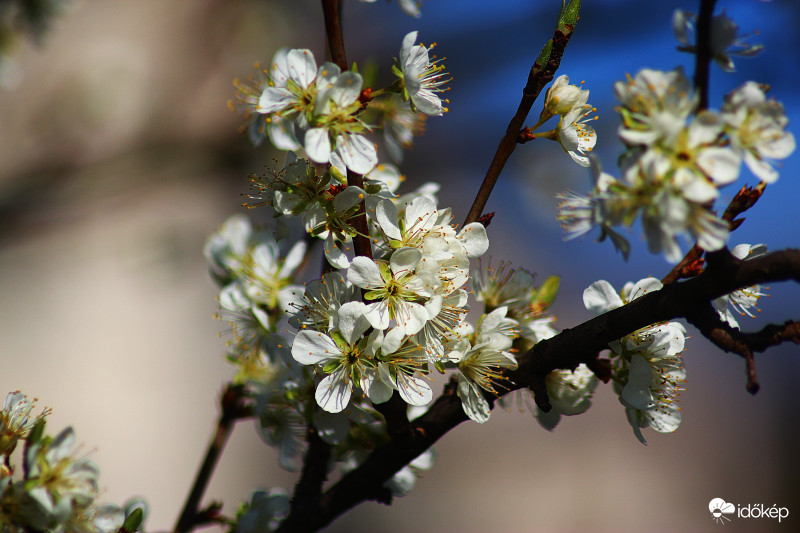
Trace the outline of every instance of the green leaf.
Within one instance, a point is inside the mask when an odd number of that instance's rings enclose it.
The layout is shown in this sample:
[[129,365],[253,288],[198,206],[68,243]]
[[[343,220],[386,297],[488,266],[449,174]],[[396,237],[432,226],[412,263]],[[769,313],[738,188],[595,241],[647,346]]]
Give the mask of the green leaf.
[[535,63],[534,68],[535,71],[539,72],[543,70],[549,60],[552,49],[553,44],[552,39],[549,39],[543,48]]
[[143,520],[144,513],[142,508],[135,508],[131,513],[125,520],[123,525],[119,533],[132,533],[139,530]]
[[570,30],[566,26],[570,26],[574,27],[577,23],[579,18],[580,4],[581,4],[580,0],[571,0],[561,13],[559,18],[558,29],[566,33]]

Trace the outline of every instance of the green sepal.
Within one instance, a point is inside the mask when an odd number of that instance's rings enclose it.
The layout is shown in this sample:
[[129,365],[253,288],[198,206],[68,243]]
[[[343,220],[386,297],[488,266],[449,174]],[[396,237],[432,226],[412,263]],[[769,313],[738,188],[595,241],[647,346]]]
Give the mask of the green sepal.
[[433,363],[434,368],[441,374],[445,373],[446,369],[445,365],[443,361],[438,360]]
[[338,369],[341,365],[340,361],[336,360],[332,360],[334,361],[330,361],[323,366],[323,370],[326,374],[330,374]]
[[373,301],[371,300],[381,299],[382,296],[384,291],[381,289],[377,289],[379,290],[373,290],[366,292],[362,297],[366,300]]
[[353,383],[356,387],[361,388],[360,379],[361,381],[361,375],[357,367],[355,365],[351,367],[351,378],[353,382]]
[[394,240],[390,240],[389,243],[390,247],[395,249],[403,247],[404,245],[402,241]]
[[537,302],[542,304],[545,309],[552,304],[558,292],[560,284],[560,277],[555,275],[547,278],[539,289],[536,299]]
[[389,283],[393,278],[390,268],[388,264],[384,262],[378,263],[380,272],[384,282]]
[[357,64],[356,62],[353,62],[350,68],[350,71],[356,73],[358,73],[358,69]]
[[381,185],[376,183],[365,183],[364,190],[369,194],[376,194],[380,192],[381,190]]
[[346,175],[342,174],[337,168],[331,165],[330,170],[330,176],[343,185],[347,185],[347,179]]
[[133,510],[130,514],[125,520],[122,527],[119,531],[122,533],[133,533],[139,530],[143,520],[144,516],[143,509],[140,507]]
[[340,350],[342,353],[349,351],[350,347],[346,340],[344,338],[342,334],[338,330],[334,330],[330,335],[332,339]]
[[44,433],[46,422],[45,418],[39,418],[39,419],[34,426],[30,431],[26,439],[28,445],[34,445],[38,443],[41,439]]
[[372,87],[376,85],[379,77],[380,69],[378,62],[374,60],[367,60],[365,63],[361,74],[364,87]]
[[391,69],[394,74],[399,77],[401,82],[404,78],[404,77],[403,73],[399,67],[395,64],[396,65],[392,65]]

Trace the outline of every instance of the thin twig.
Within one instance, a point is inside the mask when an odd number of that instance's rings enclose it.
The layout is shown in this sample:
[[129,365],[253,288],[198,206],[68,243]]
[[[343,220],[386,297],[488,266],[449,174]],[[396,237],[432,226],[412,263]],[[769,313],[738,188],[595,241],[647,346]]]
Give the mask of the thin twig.
[[568,25],[566,33],[559,29],[555,31],[550,57],[546,65],[540,65],[536,63],[531,67],[526,85],[518,108],[511,120],[504,135],[501,140],[471,207],[463,224],[464,226],[478,220],[484,209],[494,186],[511,154],[517,146],[519,134],[522,130],[526,119],[536,99],[546,84],[551,81],[560,64],[560,60],[572,34],[572,27]]
[[[722,217],[729,225],[729,231],[733,231],[739,227],[744,220],[735,218],[754,206],[763,193],[766,186],[763,182],[754,187],[743,186],[734,197],[725,210]],[[696,243],[678,264],[661,280],[664,285],[669,284],[683,278],[693,277],[699,274],[704,250]]]
[[207,523],[209,518],[207,514],[198,511],[200,502],[223,450],[229,438],[236,420],[252,415],[252,410],[242,405],[243,387],[238,385],[229,384],[223,393],[220,402],[222,411],[218,420],[216,429],[208,448],[205,458],[198,472],[191,490],[184,505],[182,512],[173,531],[175,533],[187,533],[202,523]]
[[710,65],[712,58],[711,37],[711,28],[716,0],[701,0],[699,12],[697,19],[696,36],[696,58],[694,78],[694,82],[695,88],[698,92],[698,112],[708,108],[708,99],[710,79]]

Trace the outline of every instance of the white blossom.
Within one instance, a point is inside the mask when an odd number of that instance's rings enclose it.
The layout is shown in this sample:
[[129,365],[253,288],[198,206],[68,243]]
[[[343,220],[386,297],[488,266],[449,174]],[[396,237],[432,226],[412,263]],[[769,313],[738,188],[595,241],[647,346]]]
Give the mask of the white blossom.
[[[713,58],[723,71],[732,72],[736,69],[730,55],[736,55],[744,57],[751,57],[761,52],[764,47],[760,44],[749,44],[744,41],[748,36],[739,37],[738,32],[739,28],[735,22],[723,12],[712,17],[710,31],[710,47]],[[677,38],[682,45],[677,48],[682,51],[693,53],[697,52],[696,46],[692,42],[697,17],[693,14],[680,9],[676,9],[673,16],[673,29]]]
[[443,106],[441,98],[435,94],[449,90],[443,86],[449,81],[448,74],[444,71],[445,67],[440,64],[440,59],[431,59],[429,52],[435,45],[426,48],[423,44],[415,45],[417,38],[418,32],[414,31],[407,34],[403,40],[400,52],[398,71],[404,85],[405,94],[411,101],[412,109],[430,116],[441,116],[448,109]]
[[767,100],[764,87],[753,82],[748,82],[726,96],[722,112],[722,118],[726,125],[732,148],[741,156],[748,167],[758,178],[767,183],[777,181],[778,173],[773,167],[772,161],[784,159],[793,153],[796,146],[794,137],[791,132],[785,131],[788,121],[782,104],[772,99]]
[[[739,328],[739,324],[735,315],[755,317],[751,309],[755,309],[760,298],[765,295],[760,285],[754,285],[728,294],[715,299],[712,303],[721,319],[732,327]],[[765,254],[767,250],[766,245],[762,244],[755,245],[741,244],[736,246],[731,250],[731,254],[738,259],[743,260],[759,257]]]

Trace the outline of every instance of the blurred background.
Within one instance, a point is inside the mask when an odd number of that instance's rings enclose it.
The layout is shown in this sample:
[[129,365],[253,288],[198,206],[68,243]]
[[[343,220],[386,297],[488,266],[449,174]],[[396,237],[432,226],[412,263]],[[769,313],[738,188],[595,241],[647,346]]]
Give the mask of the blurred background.
[[[201,253],[204,240],[229,215],[239,211],[249,172],[259,173],[279,155],[265,146],[255,149],[236,131],[242,120],[224,105],[235,93],[230,80],[251,74],[253,61],[268,62],[278,46],[303,47],[324,55],[323,19],[318,1],[195,0],[75,0],[55,21],[40,46],[21,42],[4,69],[0,94],[0,394],[19,389],[53,409],[51,432],[73,424],[83,448],[101,466],[102,499],[119,503],[136,494],[150,501],[149,532],[172,528],[206,447],[215,420],[218,394],[233,372],[224,361],[223,325],[214,319],[216,289]],[[746,393],[743,361],[715,349],[691,330],[684,358],[689,380],[681,397],[684,419],[676,434],[647,433],[649,447],[637,442],[612,391],[602,384],[588,413],[563,421],[549,434],[526,412],[497,410],[485,426],[465,422],[437,443],[438,461],[412,492],[389,507],[367,502],[328,527],[330,532],[394,531],[717,531],[707,508],[712,498],[790,508],[788,520],[734,519],[725,531],[789,531],[800,524],[800,418],[796,384],[800,373],[797,345],[783,345],[757,358],[762,390],[755,398]],[[560,1],[425,1],[420,20],[403,15],[396,3],[344,1],[345,35],[350,61],[396,57],[403,35],[417,29],[423,42],[435,41],[452,77],[449,114],[431,120],[402,165],[409,187],[432,179],[444,184],[439,200],[462,220],[518,101],[533,59],[552,32]],[[486,209],[497,213],[489,229],[491,255],[542,275],[562,275],[561,292],[553,308],[563,329],[591,318],[581,304],[582,289],[601,278],[617,286],[651,275],[661,278],[671,267],[662,257],[650,255],[634,227],[632,259],[624,263],[608,242],[595,244],[592,237],[563,243],[552,194],[566,188],[585,193],[590,177],[553,143],[539,141],[517,148]],[[601,0],[586,3],[559,72],[586,83],[599,115],[597,153],[610,173],[620,152],[612,84],[644,67],[692,71],[691,56],[677,52],[670,21],[675,7],[696,11],[698,3]],[[784,103],[793,133],[800,117],[800,5],[792,1],[728,0],[717,4],[767,48],[758,59],[735,58],[737,73],[725,74],[712,65],[712,107],[719,107],[723,94],[750,79],[772,85],[771,95]],[[277,467],[275,451],[263,445],[249,421],[238,426],[204,501],[223,500],[230,515],[255,487],[293,487],[295,477]],[[800,155],[793,155],[730,243],[766,243],[771,250],[800,245],[797,231]],[[755,330],[770,322],[799,319],[797,286],[773,285],[757,320],[743,319],[744,330]],[[723,207],[741,185],[757,181],[744,170],[741,182],[722,191]]]

